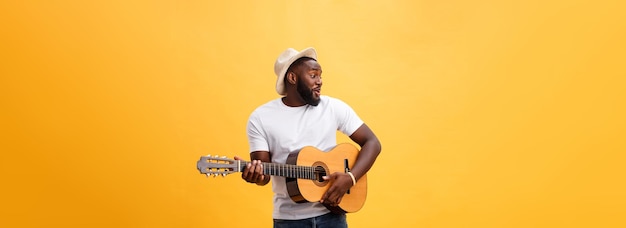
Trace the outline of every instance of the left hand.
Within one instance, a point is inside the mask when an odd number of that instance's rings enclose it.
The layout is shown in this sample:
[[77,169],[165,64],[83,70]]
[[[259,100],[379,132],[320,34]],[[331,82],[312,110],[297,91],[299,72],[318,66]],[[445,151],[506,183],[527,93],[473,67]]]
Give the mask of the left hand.
[[331,185],[324,195],[320,201],[321,203],[326,204],[332,206],[337,206],[341,201],[343,197],[352,186],[353,184],[352,179],[348,173],[335,172],[328,176],[323,177],[324,180],[330,180]]

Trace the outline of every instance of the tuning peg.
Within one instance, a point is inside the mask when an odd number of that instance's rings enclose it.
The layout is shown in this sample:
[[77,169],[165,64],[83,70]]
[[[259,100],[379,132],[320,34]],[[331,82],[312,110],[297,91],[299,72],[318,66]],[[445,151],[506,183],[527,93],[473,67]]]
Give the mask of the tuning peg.
[[208,173],[205,174],[207,178],[211,175]]
[[226,173],[222,173],[222,177],[225,177],[227,174]]
[[218,176],[218,174],[216,173],[214,173],[214,178]]
[[227,157],[228,156],[223,156],[220,158],[226,159]]

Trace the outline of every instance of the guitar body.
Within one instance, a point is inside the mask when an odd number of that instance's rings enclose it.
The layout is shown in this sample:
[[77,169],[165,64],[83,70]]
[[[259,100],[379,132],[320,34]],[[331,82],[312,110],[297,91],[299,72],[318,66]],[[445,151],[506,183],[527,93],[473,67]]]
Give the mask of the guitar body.
[[[336,172],[346,172],[346,164],[351,170],[356,160],[359,152],[357,148],[350,144],[345,143],[338,145],[329,152],[323,152],[314,147],[304,147],[299,152],[293,153],[287,158],[287,164],[302,166],[313,167],[324,171],[314,180],[290,178],[286,178],[287,188],[289,194],[292,200],[299,203],[306,202],[319,202],[330,186],[330,182],[322,179],[322,175],[329,175]],[[355,212],[362,208],[365,202],[367,191],[367,178],[365,174],[358,180],[356,184],[350,188],[349,192],[344,195],[341,202],[338,206],[334,207],[326,205],[328,209],[336,213]]]

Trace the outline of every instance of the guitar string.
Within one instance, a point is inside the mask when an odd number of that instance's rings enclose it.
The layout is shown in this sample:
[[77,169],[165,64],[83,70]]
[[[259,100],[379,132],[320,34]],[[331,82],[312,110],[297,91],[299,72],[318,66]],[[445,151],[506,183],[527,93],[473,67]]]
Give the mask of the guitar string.
[[[261,164],[264,166],[264,172],[266,172],[270,175],[282,176],[290,178],[310,179],[313,180],[317,179],[316,177],[316,173],[324,173],[324,169],[320,167],[307,166],[303,166],[288,164],[265,163],[265,162]],[[246,165],[251,162],[243,161],[241,163],[242,166],[246,166]]]

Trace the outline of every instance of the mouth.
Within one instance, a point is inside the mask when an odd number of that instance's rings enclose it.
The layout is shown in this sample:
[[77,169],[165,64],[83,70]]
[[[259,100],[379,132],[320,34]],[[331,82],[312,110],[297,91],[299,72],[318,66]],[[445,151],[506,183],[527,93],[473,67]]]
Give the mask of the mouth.
[[319,97],[321,94],[321,88],[317,88],[312,90],[315,96]]

